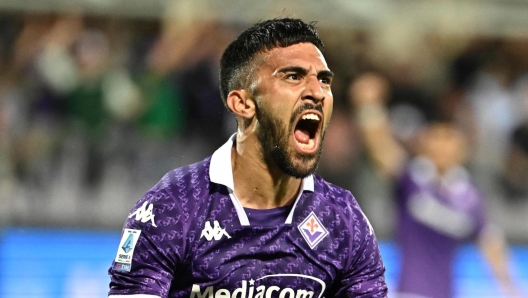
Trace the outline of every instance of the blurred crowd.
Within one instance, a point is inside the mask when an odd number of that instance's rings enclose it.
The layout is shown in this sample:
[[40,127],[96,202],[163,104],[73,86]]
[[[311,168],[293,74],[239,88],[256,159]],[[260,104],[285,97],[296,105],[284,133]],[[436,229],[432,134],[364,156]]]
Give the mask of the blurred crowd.
[[114,211],[134,200],[148,189],[165,173],[175,167],[202,159],[219,146],[234,129],[234,119],[228,115],[219,96],[217,65],[220,56],[231,37],[232,28],[211,22],[195,22],[179,17],[177,22],[158,20],[137,20],[87,17],[80,15],[9,15],[2,18],[1,30],[0,117],[1,146],[0,195],[4,211],[4,224],[35,224],[95,226],[111,226]]
[[[246,24],[221,22],[201,11],[199,19],[191,8],[179,7],[160,19],[138,19],[76,14],[0,14],[0,207],[0,225],[52,225],[119,228],[129,207],[166,172],[173,168],[199,160],[209,155],[236,130],[235,121],[222,104],[218,88],[218,61],[225,47]],[[375,167],[367,154],[350,99],[351,86],[362,73],[371,72],[384,77],[388,83],[386,104],[393,134],[402,144],[410,144],[425,123],[438,119],[454,121],[464,133],[470,146],[468,168],[475,182],[489,202],[491,214],[512,240],[528,242],[528,236],[523,231],[528,215],[528,40],[480,36],[446,36],[433,31],[417,32],[405,27],[391,26],[376,29],[338,28],[319,23],[318,28],[325,45],[325,56],[330,67],[336,74],[333,86],[335,101],[333,118],[327,133],[319,171],[327,180],[352,190],[382,238],[391,235],[394,203],[391,197],[391,185]]]

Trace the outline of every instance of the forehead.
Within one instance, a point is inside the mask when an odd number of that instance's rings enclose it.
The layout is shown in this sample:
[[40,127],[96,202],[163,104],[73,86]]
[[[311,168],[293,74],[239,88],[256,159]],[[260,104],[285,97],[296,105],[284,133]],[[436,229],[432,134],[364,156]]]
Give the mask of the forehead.
[[452,137],[456,137],[457,135],[457,131],[455,128],[448,125],[442,124],[438,124],[430,126],[426,130],[426,134],[430,136],[447,138]]
[[319,49],[314,45],[310,43],[300,43],[285,47],[278,47],[266,52],[262,54],[263,62],[262,68],[266,68],[273,71],[279,68],[289,66],[299,66],[308,69],[313,68],[317,71],[322,70],[328,70],[328,67],[323,55]]
[[447,142],[451,143],[464,144],[464,138],[462,134],[459,130],[454,127],[446,125],[435,125],[428,128],[423,132],[423,139],[428,142],[442,142],[446,143]]

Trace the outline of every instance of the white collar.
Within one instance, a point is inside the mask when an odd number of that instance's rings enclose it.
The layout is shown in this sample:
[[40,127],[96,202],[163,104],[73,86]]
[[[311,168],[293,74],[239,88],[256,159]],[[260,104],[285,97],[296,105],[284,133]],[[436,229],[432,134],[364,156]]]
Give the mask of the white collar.
[[[231,151],[237,134],[233,134],[226,143],[214,152],[211,158],[209,172],[211,182],[223,185],[227,187],[242,225],[249,225],[249,221],[241,204],[234,194],[234,185],[232,168]],[[287,224],[291,224],[293,216],[293,212],[299,199],[304,191],[314,192],[314,179],[312,173],[302,180],[301,190],[295,201],[294,205],[286,221]]]

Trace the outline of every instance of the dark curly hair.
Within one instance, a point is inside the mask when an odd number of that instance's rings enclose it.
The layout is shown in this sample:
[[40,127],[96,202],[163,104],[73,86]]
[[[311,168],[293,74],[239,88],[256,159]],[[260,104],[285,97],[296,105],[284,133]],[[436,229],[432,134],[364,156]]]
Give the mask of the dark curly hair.
[[268,20],[257,23],[240,34],[226,49],[221,57],[220,66],[220,89],[223,102],[227,106],[226,100],[230,91],[245,88],[249,86],[253,62],[256,55],[279,47],[287,47],[295,44],[307,42],[313,44],[322,52],[324,48],[323,42],[320,39],[314,27],[316,22],[306,23],[299,19],[285,18]]

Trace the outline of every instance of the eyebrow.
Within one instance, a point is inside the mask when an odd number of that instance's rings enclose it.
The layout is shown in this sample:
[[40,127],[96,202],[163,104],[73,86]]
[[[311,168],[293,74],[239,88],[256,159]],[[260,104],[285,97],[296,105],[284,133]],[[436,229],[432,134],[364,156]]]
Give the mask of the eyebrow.
[[334,73],[332,71],[328,70],[323,70],[319,72],[318,71],[317,77],[319,78],[323,77],[332,78],[334,77]]
[[[294,72],[302,75],[306,75],[308,72],[308,70],[302,67],[296,66],[289,66],[280,69],[276,72],[282,73],[289,72]],[[317,77],[319,78],[324,77],[333,77],[334,75],[333,71],[327,70],[322,70],[317,73]]]

